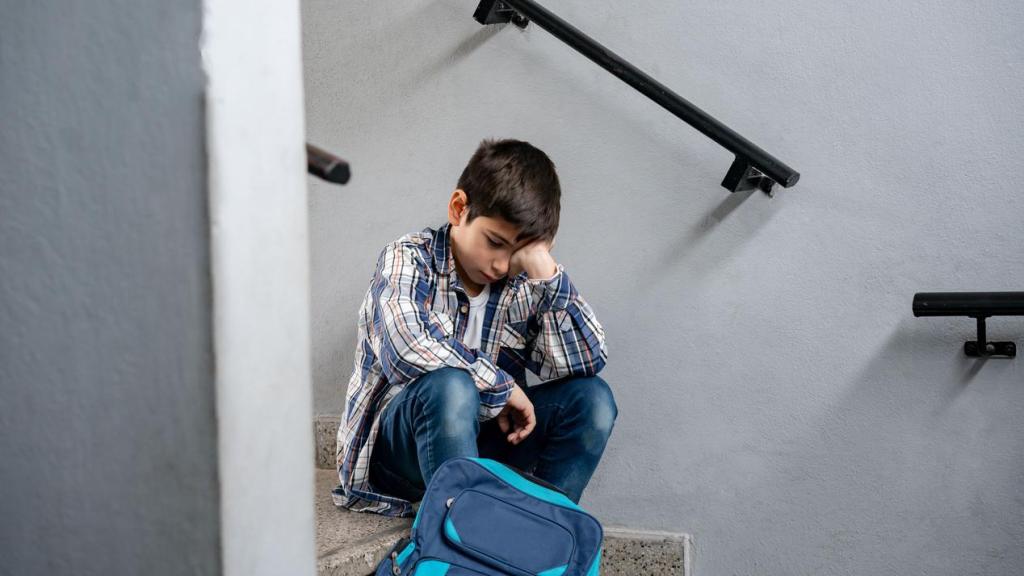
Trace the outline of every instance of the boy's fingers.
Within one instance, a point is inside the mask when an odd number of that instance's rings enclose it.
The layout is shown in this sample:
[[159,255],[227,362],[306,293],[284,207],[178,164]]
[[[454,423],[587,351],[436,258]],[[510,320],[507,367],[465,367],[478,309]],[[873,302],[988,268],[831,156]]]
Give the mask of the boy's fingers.
[[509,442],[513,444],[518,444],[532,433],[536,423],[534,418],[531,418],[525,425],[517,426],[517,430],[508,436]]
[[519,433],[521,428],[516,420],[512,419],[509,425],[509,429],[503,431],[507,433],[507,438],[509,442],[515,444]]
[[503,412],[498,415],[498,421],[499,427],[503,433],[508,433],[510,428],[509,417],[507,413]]
[[512,443],[516,444],[520,443],[528,437],[532,430],[527,429],[523,429],[515,433],[515,441]]
[[531,405],[531,408],[523,414],[524,418],[523,417],[524,422],[521,428],[525,431],[525,434],[529,434],[534,428],[536,424],[536,416],[534,411]]
[[517,424],[519,423],[513,423],[512,430],[507,436],[508,442],[512,444],[518,444],[522,430],[522,427]]
[[[499,422],[503,427],[502,431],[507,433],[507,441],[513,444],[517,444],[527,437],[536,426],[536,416],[532,406],[520,410],[516,410],[513,414],[503,413],[501,416],[511,417],[503,424]],[[504,426],[506,425],[513,430],[511,433]]]
[[536,419],[532,413],[524,429],[524,435],[530,433],[535,428],[536,424]]

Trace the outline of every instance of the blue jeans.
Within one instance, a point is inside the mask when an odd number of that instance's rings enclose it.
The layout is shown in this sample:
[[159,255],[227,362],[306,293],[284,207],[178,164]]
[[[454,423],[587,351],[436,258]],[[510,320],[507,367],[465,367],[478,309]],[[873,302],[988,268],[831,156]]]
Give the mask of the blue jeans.
[[443,368],[418,377],[389,402],[381,416],[379,431],[371,458],[370,483],[376,491],[415,502],[421,500],[427,483],[440,465],[448,459],[461,456],[491,458],[528,472],[558,487],[577,503],[599,462],[617,417],[617,408],[609,385],[600,377],[571,377],[525,388],[524,392],[534,405],[537,423],[530,435],[517,445],[510,444],[495,418],[483,423],[478,422],[479,397],[477,388],[468,372],[454,368]]

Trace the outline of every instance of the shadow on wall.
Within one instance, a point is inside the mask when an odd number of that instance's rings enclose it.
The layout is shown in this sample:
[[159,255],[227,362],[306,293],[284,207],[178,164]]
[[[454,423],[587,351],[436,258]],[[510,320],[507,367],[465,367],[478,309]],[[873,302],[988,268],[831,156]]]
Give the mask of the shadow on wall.
[[[573,97],[564,99],[564,107],[547,111],[549,118],[543,121],[560,121],[562,112],[601,119],[600,130],[628,143],[643,142],[645,155],[655,155],[667,165],[679,165],[678,182],[694,182],[699,187],[687,193],[709,191],[722,192],[719,183],[731,159],[725,156],[722,164],[708,163],[680,144],[690,141],[702,141],[705,137],[638,93],[567,46],[558,45],[559,55],[539,51],[529,37],[534,34],[549,34],[533,24],[523,31],[510,24],[481,26],[472,19],[472,6],[461,2],[429,2],[407,15],[388,21],[374,32],[378,36],[386,36],[389,48],[376,56],[379,68],[385,69],[391,77],[389,84],[397,87],[392,93],[392,99],[402,99],[441,78],[447,72],[469,57],[499,33],[525,35],[515,51],[501,57],[525,62],[519,69],[536,70],[540,73],[516,76],[518,92],[505,91],[489,82],[494,78],[481,77],[481,94],[495,102],[508,101],[518,96],[518,105],[528,104],[534,89],[546,88],[549,81],[556,78]],[[432,27],[441,45],[449,44],[441,57],[433,57],[419,44],[425,27]],[[591,81],[596,79],[614,89],[609,97],[599,97],[605,90],[595,91]],[[650,111],[651,117],[637,117],[631,105]],[[678,134],[678,138],[659,137],[665,126]],[[619,90],[631,98],[629,105],[616,98]],[[459,33],[467,24],[474,32],[459,39]],[[380,109],[390,109],[389,101],[378,101]],[[561,62],[573,62],[571,69],[555,65]],[[466,114],[479,114],[471,110]]]
[[506,25],[481,26],[479,30],[462,40],[447,52],[446,56],[421,67],[420,72],[400,82],[403,91],[412,90],[444,72],[447,69],[454,66],[469,56],[489,40],[500,32]]
[[[706,240],[710,238],[722,222],[728,218],[742,204],[756,193],[756,200],[762,200],[765,204],[769,204],[768,198],[761,191],[749,190],[729,194],[716,207],[707,213],[683,235],[672,242],[668,242],[666,247],[656,268],[670,270],[682,265],[694,255],[700,253],[699,249]],[[756,218],[748,219],[741,235],[732,242],[721,241],[714,245],[711,251],[701,254],[702,262],[692,262],[687,274],[699,277],[709,272],[712,264],[724,261],[730,253],[735,252],[756,236],[774,213],[770,206],[764,207],[750,206],[759,213]]]
[[[972,338],[973,323],[966,322],[962,330],[946,331],[915,318],[904,318],[827,412],[789,429],[799,436],[769,439],[760,450],[730,454],[732,466],[752,471],[751,477],[734,481],[721,505],[754,526],[772,523],[787,540],[772,541],[778,535],[740,531],[731,535],[730,549],[757,549],[761,573],[849,574],[854,573],[1001,573],[1021,561],[1019,511],[998,503],[1011,501],[1024,474],[1024,438],[1018,433],[1022,392],[1014,361],[964,357],[961,341]],[[994,572],[978,568],[978,562],[987,563]]]
[[[701,281],[716,272],[752,241],[756,240],[761,232],[785,205],[785,199],[772,199],[759,191],[745,191],[730,193],[719,187],[710,194],[725,194],[720,202],[701,216],[688,214],[684,206],[677,204],[678,210],[663,210],[650,216],[649,226],[666,232],[658,250],[648,256],[643,268],[658,271],[662,275],[677,277],[685,271],[686,281],[676,287],[678,295],[690,290],[700,290]],[[638,293],[643,295],[658,287],[653,284],[637,285]],[[704,193],[704,191],[688,190],[682,193],[691,195]],[[695,203],[707,200],[699,197],[691,201]],[[705,173],[704,177],[715,177]]]
[[[472,7],[463,3],[445,2],[426,2],[412,12],[398,17],[368,22],[371,26],[359,28],[360,32],[368,37],[353,40],[358,44],[371,43],[382,47],[373,54],[373,71],[388,77],[382,82],[397,89],[375,93],[376,101],[381,109],[393,109],[393,101],[402,99],[424,85],[434,81],[447,69],[457,64],[472,54],[492,37],[499,33],[507,25],[491,26],[481,26],[472,19]],[[440,40],[433,45],[449,45],[442,58],[432,58],[433,50],[425,48],[422,44],[425,29],[434,28],[433,40]],[[457,35],[458,28],[466,25],[467,21],[476,26],[474,33],[460,40]],[[352,66],[347,54],[342,54],[342,64],[347,68]],[[392,98],[379,98],[389,93]],[[444,42],[450,38],[454,43]]]

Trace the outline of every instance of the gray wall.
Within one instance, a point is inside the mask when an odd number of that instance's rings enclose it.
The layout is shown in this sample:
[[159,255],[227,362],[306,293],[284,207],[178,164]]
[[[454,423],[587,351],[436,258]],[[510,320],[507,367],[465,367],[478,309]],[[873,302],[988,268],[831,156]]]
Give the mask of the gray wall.
[[[732,156],[538,28],[482,28],[471,19],[475,0],[338,2],[306,0],[303,7],[308,137],[352,161],[354,178],[345,188],[312,181],[310,201],[315,412],[339,415],[352,365],[357,312],[381,246],[402,234],[443,222],[446,199],[480,138],[493,136],[525,138],[548,152],[559,168],[565,196],[556,259],[565,264],[607,329],[611,357],[604,374],[616,392],[621,414],[611,444],[583,502],[609,524],[692,533],[697,574],[1019,574],[1024,571],[1024,378],[1020,360],[971,361],[959,349],[975,332],[971,319],[916,319],[910,309],[915,291],[1024,290],[1024,201],[1013,180],[1024,152],[1024,45],[1020,41],[1024,4],[1015,1],[918,3],[870,1],[821,2],[552,2],[549,7],[803,173],[799,185],[770,199],[759,193],[730,195],[719,186]],[[1024,317],[992,320],[989,337],[1024,342]]]
[[219,525],[211,339],[209,256],[202,78],[198,48],[202,14],[200,1],[146,2],[5,2],[0,20],[0,466],[0,575],[46,574],[219,574]]

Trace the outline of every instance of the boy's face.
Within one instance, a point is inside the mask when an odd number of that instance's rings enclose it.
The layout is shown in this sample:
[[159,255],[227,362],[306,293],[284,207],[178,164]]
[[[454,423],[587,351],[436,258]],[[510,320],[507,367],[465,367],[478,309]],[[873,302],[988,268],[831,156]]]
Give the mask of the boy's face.
[[483,289],[483,285],[492,283],[502,278],[508,273],[511,256],[517,250],[528,243],[528,239],[518,240],[519,228],[499,217],[478,216],[469,223],[468,218],[469,211],[464,191],[457,189],[452,195],[449,205],[449,221],[452,225],[451,232],[451,243],[457,271],[466,288],[474,295]]

